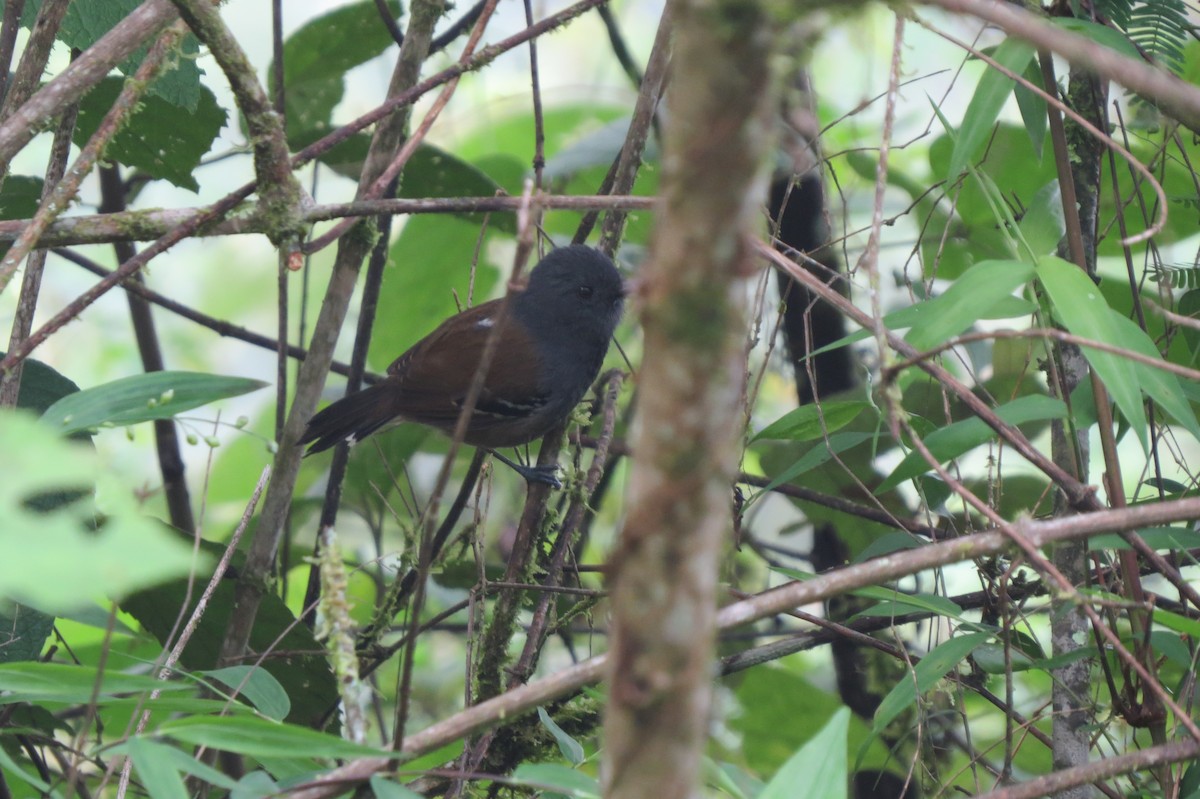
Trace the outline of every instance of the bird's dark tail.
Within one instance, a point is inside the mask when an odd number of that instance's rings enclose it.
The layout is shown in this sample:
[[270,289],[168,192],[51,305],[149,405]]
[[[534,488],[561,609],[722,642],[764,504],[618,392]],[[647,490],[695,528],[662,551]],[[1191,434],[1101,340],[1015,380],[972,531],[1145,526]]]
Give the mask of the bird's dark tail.
[[393,388],[385,383],[373,386],[338,400],[314,415],[309,421],[299,444],[311,444],[306,453],[308,455],[323,451],[343,441],[353,444],[376,432],[395,418],[388,408]]

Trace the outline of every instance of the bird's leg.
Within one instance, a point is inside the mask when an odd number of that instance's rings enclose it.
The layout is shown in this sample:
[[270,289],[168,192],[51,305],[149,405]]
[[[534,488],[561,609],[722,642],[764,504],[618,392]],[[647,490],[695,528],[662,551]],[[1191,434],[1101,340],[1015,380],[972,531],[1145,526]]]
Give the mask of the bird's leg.
[[559,490],[563,487],[561,482],[557,477],[558,465],[539,466],[519,464],[501,454],[495,450],[490,450],[491,454],[497,459],[511,468],[529,482],[543,483]]

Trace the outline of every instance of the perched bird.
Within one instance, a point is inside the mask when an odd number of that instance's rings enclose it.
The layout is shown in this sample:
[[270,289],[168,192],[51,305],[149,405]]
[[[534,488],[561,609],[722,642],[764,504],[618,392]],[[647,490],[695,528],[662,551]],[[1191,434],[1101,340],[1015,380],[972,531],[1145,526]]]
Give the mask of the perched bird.
[[[464,443],[491,450],[524,444],[540,437],[573,410],[597,376],[623,309],[626,286],[611,259],[591,247],[577,245],[554,249],[532,269],[525,289],[514,295],[479,396],[466,428]],[[311,418],[299,443],[312,443],[306,454],[318,453],[342,441],[355,443],[389,425],[403,421],[416,422],[452,434],[489,336],[497,324],[502,300],[489,301],[451,317],[394,361],[382,382],[330,404]],[[529,479],[558,483],[539,470],[519,467],[497,454]]]

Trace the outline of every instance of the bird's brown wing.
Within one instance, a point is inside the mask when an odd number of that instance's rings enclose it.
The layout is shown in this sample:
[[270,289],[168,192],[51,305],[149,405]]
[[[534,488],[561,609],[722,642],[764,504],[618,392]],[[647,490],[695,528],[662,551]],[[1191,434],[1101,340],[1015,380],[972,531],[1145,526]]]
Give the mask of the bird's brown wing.
[[[498,300],[479,305],[449,319],[391,364],[387,371],[397,383],[395,412],[411,420],[449,430],[455,425],[500,309]],[[533,343],[514,323],[510,314],[493,357],[485,383],[487,387],[479,396],[470,426],[477,431],[535,413],[547,400],[540,392],[541,362]]]

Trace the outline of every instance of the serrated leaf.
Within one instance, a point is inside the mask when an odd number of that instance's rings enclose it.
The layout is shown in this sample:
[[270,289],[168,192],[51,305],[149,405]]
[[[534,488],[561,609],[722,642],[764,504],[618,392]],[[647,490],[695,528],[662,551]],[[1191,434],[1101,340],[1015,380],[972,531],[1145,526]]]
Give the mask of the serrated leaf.
[[[989,66],[980,79],[963,118],[963,124],[959,130],[946,178],[952,182],[965,170],[967,165],[979,156],[991,135],[999,113],[1011,92],[1015,82],[1004,74]],[[1017,74],[1023,73],[1036,52],[1031,45],[1014,37],[1010,37],[1000,44],[992,54],[993,60]]]
[[[1054,312],[1068,330],[1075,335],[1117,347],[1125,347],[1124,333],[1127,329],[1115,320],[1119,317],[1112,312],[1099,289],[1083,271],[1058,257],[1047,256],[1040,259],[1037,268],[1038,276],[1052,304]],[[1130,424],[1145,451],[1148,446],[1147,422],[1139,382],[1139,371],[1131,361],[1120,356],[1083,347],[1084,354],[1099,376],[1124,417]]]
[[191,372],[162,371],[134,375],[71,394],[54,403],[42,416],[41,421],[49,428],[64,434],[95,428],[107,424],[120,426],[173,417],[181,413],[218,400],[242,395],[266,387],[267,383],[252,379]]
[[[212,92],[201,86],[195,109],[187,113],[180,113],[180,109],[167,100],[153,95],[144,96],[135,111],[106,148],[104,157],[194,192],[200,188],[192,174],[226,122],[226,112],[218,106]],[[107,77],[81,100],[73,141],[81,148],[96,130],[121,90],[123,80]]]
[[[939,462],[943,463],[963,454],[995,437],[996,433],[979,418],[971,418],[937,429],[924,438],[924,444]],[[1006,423],[1017,425],[1033,422],[1067,418],[1066,405],[1059,400],[1043,395],[1030,395],[1019,398],[997,408],[995,412]],[[929,471],[929,465],[919,452],[914,451],[909,453],[890,475],[883,480],[876,492],[881,493],[893,489],[902,482]]]

